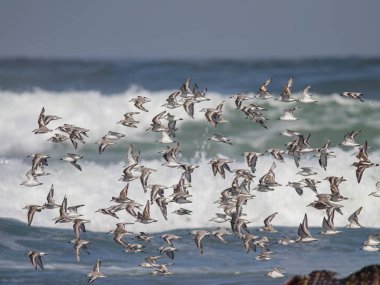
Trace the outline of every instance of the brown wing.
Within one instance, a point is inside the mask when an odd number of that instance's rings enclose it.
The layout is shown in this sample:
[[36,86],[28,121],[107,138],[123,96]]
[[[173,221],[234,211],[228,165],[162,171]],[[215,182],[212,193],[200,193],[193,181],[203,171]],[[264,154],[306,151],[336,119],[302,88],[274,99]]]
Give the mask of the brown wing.
[[144,218],[150,218],[150,207],[149,200],[147,200],[147,202],[142,214]]

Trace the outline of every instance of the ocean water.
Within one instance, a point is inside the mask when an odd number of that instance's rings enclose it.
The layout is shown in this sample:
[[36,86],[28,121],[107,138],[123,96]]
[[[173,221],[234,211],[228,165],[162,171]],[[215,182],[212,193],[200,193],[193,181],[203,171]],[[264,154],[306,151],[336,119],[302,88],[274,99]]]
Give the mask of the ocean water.
[[[367,235],[380,232],[380,198],[369,196],[380,177],[378,168],[367,169],[360,184],[356,182],[355,168],[349,165],[356,161],[354,154],[356,149],[337,146],[346,132],[353,130],[363,131],[356,138],[360,144],[368,140],[370,161],[380,163],[380,100],[380,59],[365,59],[353,58],[292,61],[170,61],[141,62],[121,61],[0,60],[0,236],[0,284],[87,284],[85,274],[90,271],[99,256],[103,259],[102,271],[110,277],[95,281],[100,284],[281,284],[287,279],[273,280],[263,275],[273,267],[283,267],[287,277],[320,269],[336,271],[342,277],[367,265],[379,262],[379,252],[369,253],[359,250]],[[266,234],[274,243],[282,234],[296,238],[298,225],[307,212],[312,233],[320,240],[314,243],[285,246],[270,244],[269,248],[275,252],[271,261],[254,261],[255,253],[245,254],[240,238],[230,236],[226,238],[229,243],[225,245],[212,238],[204,240],[205,255],[201,256],[188,232],[193,229],[214,229],[218,226],[229,227],[229,223],[217,224],[209,221],[219,209],[214,202],[219,198],[220,192],[230,186],[234,175],[227,173],[226,179],[213,176],[209,162],[212,157],[224,157],[232,160],[231,169],[247,168],[241,153],[247,151],[264,151],[269,148],[281,148],[291,139],[278,135],[287,128],[310,134],[311,147],[321,147],[329,137],[337,157],[329,160],[327,172],[319,166],[317,158],[310,154],[302,157],[300,165],[313,167],[318,173],[314,178],[322,180],[318,187],[318,193],[329,193],[329,183],[323,179],[327,176],[343,176],[348,180],[340,185],[341,194],[351,199],[343,202],[343,215],[335,215],[335,225],[344,232],[330,238],[319,234],[324,212],[306,206],[315,199],[313,192],[305,188],[304,196],[298,196],[292,188],[281,186],[271,193],[251,192],[256,196],[243,208],[254,234],[266,216],[278,211],[273,223],[280,233]],[[135,224],[128,229],[134,232],[146,231],[156,236],[142,253],[124,253],[105,232],[114,228],[116,222],[135,222],[127,213],[119,212],[120,220],[97,213],[97,209],[111,206],[110,198],[118,194],[125,184],[116,180],[121,176],[129,143],[133,144],[135,150],[141,150],[140,164],[159,170],[149,176],[149,183],[171,186],[179,182],[181,170],[162,167],[163,159],[158,152],[165,147],[154,141],[160,138],[158,133],[146,132],[153,116],[164,110],[165,98],[189,76],[202,88],[208,87],[210,101],[195,105],[195,119],[189,118],[182,107],[168,112],[184,118],[177,125],[176,139],[180,142],[180,161],[200,165],[193,173],[191,204],[185,206],[194,212],[187,217],[170,214],[165,222],[156,204],[151,207],[151,214],[158,222],[147,225]],[[50,185],[54,183],[56,203],[60,203],[66,194],[70,205],[85,204],[79,212],[91,221],[82,237],[90,241],[90,255],[82,254],[82,263],[76,263],[69,242],[73,237],[70,224],[54,224],[52,219],[58,215],[58,209],[36,213],[31,227],[26,227],[27,215],[23,207],[29,204],[44,204]],[[229,97],[239,92],[254,93],[262,82],[269,77],[274,78],[268,90],[277,97],[290,75],[294,77],[293,94],[300,98],[302,89],[310,84],[312,93],[319,102],[315,104],[288,103],[255,99],[244,103],[256,103],[267,108],[263,113],[268,119],[266,129],[245,119]],[[48,113],[64,118],[49,124],[51,128],[68,123],[89,129],[89,138],[75,150],[69,141],[59,145],[46,141],[52,134],[33,135],[32,130],[37,127],[37,119],[43,105]],[[150,270],[137,267],[147,255],[158,255],[158,249],[163,243],[159,237],[162,232],[170,232],[184,237],[176,246],[179,250],[170,269],[175,275],[159,277],[149,275]],[[51,155],[45,170],[51,175],[39,178],[43,185],[29,188],[21,185],[31,164],[28,154],[42,152]],[[116,124],[125,112],[137,111],[129,100],[138,95],[150,97],[153,102],[145,104],[150,113],[141,113],[136,117],[140,122],[136,130]],[[302,179],[291,157],[285,156],[285,163],[276,162],[276,180],[282,185]],[[229,121],[214,129],[205,120],[201,109],[218,105],[222,100],[226,102],[223,117]],[[96,142],[109,131],[125,133],[125,137],[99,155]],[[46,269],[34,271],[24,251],[34,249],[49,253],[44,259]],[[145,194],[138,179],[130,183],[129,196],[143,205],[150,194]],[[253,187],[274,161],[270,155],[259,157]],[[364,228],[353,230],[342,228],[348,223],[347,219],[359,206],[364,206],[359,219]],[[69,151],[85,156],[80,162],[82,172],[59,160]],[[277,120],[284,109],[292,106],[302,106],[297,113],[298,121],[286,122]],[[338,94],[345,91],[363,92],[365,103],[343,98]],[[233,146],[215,143],[207,140],[215,132],[231,138]],[[169,213],[182,206],[171,203],[168,207]]]

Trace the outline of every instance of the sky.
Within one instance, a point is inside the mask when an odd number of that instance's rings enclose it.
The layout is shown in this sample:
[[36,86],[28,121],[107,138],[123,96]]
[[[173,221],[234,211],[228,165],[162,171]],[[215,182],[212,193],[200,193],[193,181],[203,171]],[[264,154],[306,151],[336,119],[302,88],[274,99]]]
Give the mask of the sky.
[[344,56],[380,56],[380,18],[378,14],[380,10],[380,1],[334,0],[309,1],[305,0],[272,0],[258,1],[236,0],[194,0],[190,1],[176,0],[141,0],[137,1],[115,0],[102,1],[98,0],[66,0],[62,1],[50,0],[0,0],[0,57],[89,58],[166,59],[219,58],[233,59],[292,58]]

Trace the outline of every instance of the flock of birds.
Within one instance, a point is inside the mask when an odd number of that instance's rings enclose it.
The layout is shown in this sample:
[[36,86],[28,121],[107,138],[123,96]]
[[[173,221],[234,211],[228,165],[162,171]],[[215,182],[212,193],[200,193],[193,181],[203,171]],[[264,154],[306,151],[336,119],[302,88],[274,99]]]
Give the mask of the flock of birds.
[[[150,215],[150,207],[157,205],[166,221],[168,216],[167,205],[171,203],[179,204],[179,208],[172,213],[178,215],[191,215],[192,211],[184,206],[191,203],[190,189],[193,172],[200,166],[179,162],[180,143],[175,142],[178,121],[184,119],[174,116],[166,110],[154,116],[147,131],[159,132],[162,136],[156,141],[167,146],[161,151],[164,161],[163,166],[183,170],[178,183],[172,187],[149,183],[149,176],[158,170],[141,165],[139,161],[140,151],[136,152],[130,144],[128,148],[128,163],[123,168],[120,180],[127,183],[118,196],[110,198],[114,205],[95,211],[119,220],[117,212],[124,211],[134,218],[136,223],[148,224],[158,222]],[[258,159],[265,153],[243,152],[248,169],[231,169],[232,160],[221,158],[214,158],[209,162],[214,176],[219,175],[225,180],[226,171],[235,175],[231,185],[222,191],[217,202],[223,213],[218,213],[210,220],[218,224],[230,223],[230,230],[219,226],[215,231],[201,230],[192,230],[195,244],[202,256],[205,252],[201,241],[206,237],[214,237],[216,242],[227,244],[224,235],[233,234],[236,238],[240,238],[245,252],[262,250],[255,258],[261,261],[270,260],[273,252],[268,249],[268,245],[271,241],[267,236],[255,236],[246,225],[250,222],[244,211],[244,207],[254,196],[251,190],[263,192],[273,191],[278,185],[275,174],[276,162],[272,164],[267,173],[260,178],[256,187],[251,188]],[[307,187],[314,192],[317,199],[308,205],[318,210],[327,210],[322,225],[324,235],[334,235],[340,233],[334,226],[334,218],[335,212],[343,215],[340,203],[349,198],[340,195],[339,185],[346,180],[342,177],[329,176],[325,178],[330,184],[331,194],[322,194],[317,192],[317,184],[321,182],[311,177],[317,173],[310,167],[301,167],[297,174],[305,177],[300,181],[289,182],[287,186],[294,188],[300,196]],[[90,241],[81,238],[81,233],[86,231],[85,224],[91,222],[79,213],[79,209],[85,205],[68,206],[68,201],[66,195],[61,204],[55,204],[53,184],[44,205],[26,205],[28,222],[29,227],[36,212],[59,209],[59,215],[54,219],[55,223],[72,223],[75,238],[71,241],[75,258],[79,263],[81,252],[89,253],[88,245]],[[309,143],[310,136],[287,128],[281,135],[294,139],[286,144],[286,149],[269,149],[265,151],[278,162],[285,163],[283,153],[292,156],[297,167],[302,156],[308,153],[315,153],[321,167],[326,170],[329,158],[336,157],[328,140],[321,148],[312,148]],[[179,89],[171,94],[162,106],[168,110],[183,107],[190,118],[194,118],[194,105],[211,99],[206,97],[207,89],[201,91],[196,84],[190,89],[191,78],[188,78]],[[247,100],[260,99],[267,100],[275,97],[267,91],[272,79],[268,79],[260,86],[256,95],[239,94],[232,96],[237,109],[243,112],[247,118],[267,129],[266,120],[262,112],[267,109],[255,104],[242,104]],[[364,171],[368,168],[380,165],[370,161],[367,152],[368,146],[366,141],[362,146],[354,140],[361,131],[351,131],[345,135],[340,145],[348,147],[359,147],[356,156],[358,161],[352,164],[356,169],[357,183],[361,181]],[[110,231],[113,235],[114,242],[126,252],[142,252],[145,245],[152,237],[148,232],[142,232],[133,238],[141,243],[129,243],[124,239],[126,235],[133,235],[125,226],[134,223],[117,223],[115,229]],[[76,150],[80,141],[83,145],[88,135],[89,129],[67,124],[55,128],[59,132],[47,140],[53,143],[63,143],[69,139]],[[49,154],[36,153],[29,156],[32,160],[31,168],[26,175],[28,179],[21,184],[30,187],[42,185],[38,180],[41,176],[48,175],[45,169],[48,164]],[[281,96],[274,99],[283,102],[317,103],[310,93],[310,85],[303,90],[303,97],[299,99],[292,97],[291,90],[293,83],[292,77],[284,86]],[[296,242],[308,243],[318,240],[311,235],[308,226],[308,218],[306,214],[298,229],[298,239],[293,239],[284,236],[276,242],[286,246]],[[153,269],[152,275],[168,275],[173,273],[168,268],[174,263],[158,263],[163,255],[147,256],[140,266]],[[214,108],[201,108],[208,123],[216,129],[219,124],[228,123],[223,117],[224,101]],[[175,245],[182,238],[169,232],[161,236],[165,244],[157,250],[174,261]],[[146,202],[139,203],[128,197],[129,183],[139,178],[144,193],[150,192]],[[43,107],[37,121],[39,126],[32,132],[39,134],[53,132],[47,127],[51,121],[62,119],[58,116],[46,114]],[[126,135],[110,131],[97,142],[99,155]],[[139,123],[133,116],[140,115],[139,111],[127,112],[118,123],[130,128],[137,128]],[[377,235],[369,235],[362,248],[366,251],[379,251],[380,240]],[[42,257],[48,253],[33,250],[26,252],[35,268],[43,268]],[[263,226],[257,230],[262,233],[278,232],[271,223],[278,213],[276,212],[265,218]],[[87,275],[90,283],[101,277],[106,277],[101,271],[101,259],[99,258],[94,267]],[[82,170],[78,162],[83,156],[68,152],[61,160],[69,163],[78,170]],[[151,101],[148,97],[139,96],[130,101],[140,111],[149,112],[144,105]],[[362,206],[348,218],[348,228],[358,228],[362,227],[358,219]],[[284,110],[284,114],[277,119],[288,121],[297,120],[294,113],[301,107],[292,107]],[[217,133],[208,139],[220,143],[233,144],[228,137]],[[281,268],[274,268],[266,274],[273,278],[285,277]],[[361,93],[343,92],[342,96],[363,102]],[[370,194],[375,197],[380,197],[380,182],[377,182],[377,191]],[[173,189],[171,196],[167,192],[169,188]]]

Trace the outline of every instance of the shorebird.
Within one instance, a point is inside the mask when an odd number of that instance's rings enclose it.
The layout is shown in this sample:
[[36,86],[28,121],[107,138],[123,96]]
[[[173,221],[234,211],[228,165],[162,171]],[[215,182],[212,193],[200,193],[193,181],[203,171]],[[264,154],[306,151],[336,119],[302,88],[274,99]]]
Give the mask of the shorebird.
[[34,153],[27,156],[28,157],[32,158],[32,170],[35,171],[39,168],[38,167],[48,166],[47,159],[51,157],[50,156],[46,154],[36,153]]
[[164,234],[160,236],[162,237],[161,238],[170,246],[174,246],[172,242],[172,240],[181,240],[181,237],[176,235],[170,234]]
[[361,249],[361,250],[369,252],[373,252],[380,251],[380,248],[379,248],[375,246],[367,245],[363,245]]
[[313,171],[311,167],[301,167],[301,171],[296,174],[298,174],[304,176],[309,176],[318,174],[317,172]]
[[189,98],[185,100],[183,104],[183,107],[186,112],[189,116],[190,118],[194,119],[194,106],[195,102],[193,98]]
[[291,107],[293,108],[288,108],[283,111],[284,113],[280,118],[279,116],[279,120],[288,121],[294,121],[299,119],[294,116],[294,112],[298,109],[302,107]]
[[164,190],[170,188],[165,186],[157,184],[152,184],[154,185],[149,185],[145,187],[151,189],[150,198],[151,205],[153,205],[155,200],[156,200],[157,196],[164,197]]
[[364,245],[375,246],[380,245],[379,235],[377,234],[369,234],[367,240],[363,242]]
[[42,261],[42,256],[47,255],[47,253],[35,251],[30,250],[26,252],[25,255],[28,255],[32,264],[36,270],[39,266],[40,269],[44,269]]
[[280,271],[284,268],[272,268],[272,270],[266,273],[266,276],[268,276],[272,278],[281,278],[286,276]]
[[358,131],[352,131],[346,134],[345,135],[343,139],[339,144],[340,145],[352,147],[358,146],[361,144],[356,143],[355,140],[355,136],[362,132],[360,130]]
[[83,219],[78,219],[78,218],[73,220],[73,228],[75,235],[78,240],[80,239],[80,231],[85,232],[86,232],[85,225],[85,223],[89,223],[91,221]]
[[359,160],[359,162],[355,162],[350,166],[354,166],[357,168],[356,171],[356,175],[358,183],[360,183],[365,169],[372,167],[379,166],[380,164],[374,163],[371,162],[368,157],[367,150],[367,141],[365,141],[365,144],[361,147],[357,157]]
[[318,194],[316,186],[316,184],[321,183],[321,181],[314,179],[309,178],[305,178],[300,181],[301,182],[302,182],[306,184],[308,188],[309,188],[314,192],[317,194]]
[[44,112],[45,110],[43,106],[41,113],[42,113],[42,116],[45,123],[45,125],[46,125],[50,124],[48,123],[54,120],[57,120],[62,119],[62,118],[55,115],[45,115]]
[[175,137],[175,131],[177,131],[176,126],[177,121],[183,120],[183,118],[176,117],[176,116],[169,113],[162,117],[168,121],[169,136],[170,134],[173,137]]
[[233,161],[226,159],[213,159],[208,163],[211,164],[211,165],[214,177],[218,173],[223,177],[221,178],[225,179],[225,170],[232,172],[229,166],[228,167],[228,163],[232,163]]
[[128,163],[127,166],[134,165],[132,164],[138,165],[139,159],[140,151],[138,151],[138,154],[134,154],[133,145],[131,144],[129,144],[127,154],[127,159]]
[[156,264],[156,260],[163,257],[161,256],[151,256],[144,258],[145,262],[141,263],[139,266],[145,268],[155,268],[159,266],[159,265],[157,262]]
[[99,146],[98,150],[99,154],[102,154],[106,148],[107,146],[115,144],[106,134],[105,136],[101,137],[103,138],[94,144],[99,144]]
[[98,278],[102,278],[107,276],[105,275],[100,272],[101,262],[101,258],[98,258],[98,259],[92,271],[87,274],[87,277],[89,277],[88,282],[88,283],[92,283],[94,281]]
[[194,96],[194,95],[191,89],[190,90],[191,77],[188,77],[181,86],[179,90],[181,98],[193,98]]
[[83,140],[82,135],[88,137],[87,132],[89,132],[89,130],[84,128],[78,127],[74,125],[70,124],[65,124],[62,126],[60,126],[55,129],[65,133],[69,135],[73,132],[75,131],[77,134],[79,140]]
[[90,254],[89,249],[88,251],[87,245],[90,244],[90,241],[79,239],[75,239],[70,242],[74,244],[73,248],[73,252],[76,258],[77,262],[79,262],[81,261],[80,256],[80,251],[81,249],[88,254]]
[[257,237],[247,233],[241,236],[243,242],[243,246],[246,253],[248,254],[250,250],[254,250],[252,251],[256,252],[256,246],[254,242],[254,239]]
[[380,197],[380,181],[377,181],[376,186],[377,191],[376,189],[376,191],[369,194],[369,196]]
[[364,95],[363,93],[355,92],[344,92],[340,94],[342,96],[348,98],[350,98],[361,101],[362,102],[364,102],[364,100],[360,97]]
[[125,137],[125,135],[121,133],[112,131],[109,131],[105,136],[107,139],[112,140],[118,140],[124,137]]
[[293,130],[287,129],[281,133],[281,135],[289,137],[293,137],[301,135],[301,133]]
[[308,220],[306,212],[302,223],[302,224],[299,225],[298,232],[299,238],[295,241],[304,243],[308,242],[317,241],[317,239],[312,237],[309,231],[308,224]]
[[277,167],[276,166],[275,162],[273,162],[271,167],[267,173],[259,179],[259,184],[270,187],[281,186],[280,184],[275,181],[275,175],[273,170]]
[[174,273],[170,272],[169,273],[168,266],[170,264],[160,264],[162,265],[158,265],[158,269],[157,269],[150,273],[153,275],[160,275],[158,276],[167,275],[171,275]]
[[98,212],[102,214],[111,216],[117,219],[119,219],[119,218],[116,214],[116,212],[122,210],[126,206],[122,204],[119,205],[113,206],[111,206],[107,208],[101,208],[95,211],[96,214]]
[[281,155],[285,153],[285,151],[278,149],[268,149],[266,152],[271,154],[275,159],[283,163],[285,162],[283,156]]
[[137,121],[132,117],[135,115],[140,114],[140,112],[129,112],[124,114],[124,119],[117,122],[117,124],[122,124],[124,126],[128,127],[137,128],[136,124],[140,122],[138,121]]
[[74,149],[77,149],[78,143],[76,140],[78,140],[84,144],[85,144],[85,143],[79,131],[75,129],[76,130],[72,130],[70,134],[69,132],[69,138],[71,142],[74,147]]
[[248,167],[250,167],[253,174],[256,170],[256,166],[258,157],[264,155],[263,153],[251,152],[245,152],[241,155],[245,156]]
[[260,261],[264,261],[271,260],[272,258],[271,254],[273,254],[273,252],[272,252],[268,249],[264,248],[261,252],[261,253],[256,256],[255,259]]
[[241,237],[245,234],[249,234],[250,233],[248,229],[247,224],[251,222],[241,217],[243,215],[239,216],[238,217],[238,213],[235,211],[230,214],[231,218],[230,222],[232,231],[234,234],[240,237]]
[[69,138],[64,135],[56,133],[57,134],[53,134],[55,135],[51,137],[46,141],[50,141],[54,143],[62,143],[67,140],[69,140],[67,139]]
[[179,163],[177,160],[177,155],[180,151],[179,150],[179,144],[177,141],[177,145],[176,145],[172,147],[167,146],[166,149],[163,150],[158,153],[164,154],[163,155],[163,157],[165,161],[164,165],[171,168],[176,168],[181,167],[182,163]]
[[43,183],[38,181],[36,177],[35,172],[31,168],[26,174],[27,180],[21,183],[20,185],[23,185],[29,187],[33,187],[38,186],[43,184]]
[[194,84],[192,91],[192,92],[194,95],[194,100],[197,102],[210,101],[210,98],[206,98],[206,94],[208,90],[207,88],[204,88],[203,91],[200,91],[197,84]]
[[252,103],[242,107],[241,110],[241,111],[247,115],[248,118],[250,113],[251,114],[255,112],[259,113],[258,112],[260,111],[267,110],[267,109],[256,104],[252,104]]
[[150,174],[157,171],[158,170],[142,166],[139,169],[139,170],[141,173],[140,178],[139,176],[142,186],[145,194],[147,191],[148,183],[148,179]]
[[302,97],[299,101],[303,103],[313,103],[318,102],[317,100],[313,99],[310,93],[309,92],[311,88],[310,84],[309,86],[308,86],[303,90],[302,95],[303,93],[303,99]]
[[137,218],[136,222],[138,222],[146,224],[154,222],[157,222],[157,220],[151,218],[150,215],[150,206],[149,201],[148,199],[145,207],[142,213],[140,212],[138,212]]
[[217,238],[217,239],[223,243],[227,244],[228,242],[222,237],[227,234],[231,234],[230,232],[223,228],[219,228],[219,227],[214,231],[213,230],[212,235]]
[[338,204],[332,203],[332,199],[336,200],[335,201],[339,199],[334,199],[333,196],[334,198],[337,194],[332,195],[330,194],[318,194],[315,196],[319,199],[316,201],[314,201],[308,205],[307,205],[319,210],[326,210],[327,215],[330,216],[330,213],[331,215],[332,211],[336,211],[342,215],[343,215],[342,211],[339,209],[343,207],[343,206]]
[[281,239],[278,240],[277,243],[283,245],[287,245],[292,244],[296,242],[296,240],[291,239],[285,236],[282,236]]
[[117,223],[116,225],[116,229],[110,231],[107,233],[112,233],[114,242],[124,247],[127,247],[128,245],[123,239],[124,236],[128,234],[133,234],[133,233],[128,231],[125,229],[125,225],[130,224],[134,224],[132,223]]
[[334,152],[330,150],[329,150],[331,142],[331,141],[329,138],[325,145],[318,149],[316,149],[317,154],[315,155],[318,156],[319,156],[319,162],[320,166],[324,168],[325,171],[327,168],[327,166],[328,158],[333,157],[335,157]]
[[143,111],[148,112],[148,110],[142,105],[145,103],[151,102],[151,99],[147,98],[149,97],[139,96],[135,97],[137,98],[133,98],[128,102],[133,102],[135,107]]
[[180,208],[172,212],[178,215],[191,215],[192,211],[184,208]]
[[258,231],[259,231],[273,232],[271,233],[279,232],[275,229],[274,229],[271,223],[272,221],[278,213],[279,212],[276,212],[265,218],[264,222],[264,226],[259,228]]
[[155,199],[156,203],[159,207],[162,214],[165,220],[167,220],[167,207],[168,203],[172,202],[173,201],[168,198],[164,197],[159,197]]
[[253,189],[254,190],[261,192],[267,192],[274,191],[275,189],[263,184],[259,184],[258,186]]
[[146,242],[151,242],[149,241],[155,237],[152,236],[148,234],[150,233],[145,232],[140,232],[139,234],[134,237],[134,239],[135,239]]
[[47,203],[46,203],[42,206],[47,209],[51,209],[58,208],[61,207],[55,203],[54,196],[54,188],[53,184],[52,184],[49,192],[47,196]]
[[127,183],[125,187],[121,190],[118,197],[113,197],[112,196],[111,201],[118,203],[125,203],[130,201],[132,200],[128,198],[128,193],[129,183]]
[[361,207],[355,211],[348,219],[349,223],[350,224],[346,225],[346,228],[362,228],[363,226],[359,223],[358,219],[358,215],[359,215],[362,209],[362,207]]
[[180,167],[181,168],[184,170],[184,176],[189,183],[191,183],[192,180],[191,175],[196,168],[199,168],[199,165],[185,164],[181,164]]
[[[248,111],[250,112],[245,112],[246,116],[247,115],[246,119],[249,119],[254,122],[257,123],[266,129],[268,129],[269,128],[265,125],[265,121],[268,120],[260,113],[256,111]],[[241,110],[244,111],[244,108]]]
[[44,206],[34,205],[28,205],[23,208],[28,210],[27,216],[28,220],[28,227],[30,226],[33,220],[33,219],[35,212],[42,212],[40,211],[44,209]]
[[66,154],[68,155],[61,159],[62,160],[72,163],[70,164],[72,165],[79,170],[82,171],[81,166],[78,164],[77,163],[78,160],[83,158],[84,157],[76,154],[68,153]]
[[[209,107],[205,113],[206,120],[215,128],[216,128],[218,124],[224,123],[229,122],[223,118],[222,115],[222,110],[220,109],[210,109]],[[223,102],[218,106],[223,106],[224,102],[223,100]],[[200,111],[202,112],[204,109]]]
[[132,253],[143,252],[143,248],[145,248],[145,246],[140,244],[127,244],[127,248],[126,246],[123,250],[125,252]]
[[190,232],[192,233],[191,234],[195,235],[194,238],[194,240],[196,245],[200,250],[201,255],[203,255],[203,252],[202,239],[207,236],[210,236],[211,234],[210,232],[203,230],[194,230]]
[[215,142],[220,142],[232,145],[232,143],[231,143],[229,138],[226,137],[219,134],[215,134],[210,138],[207,140],[217,141]]
[[158,132],[163,130],[167,130],[167,128],[162,125],[161,120],[166,113],[166,109],[165,111],[163,111],[153,117],[152,122],[150,125],[150,126],[151,127],[146,130],[150,130],[154,132]]
[[326,217],[323,218],[322,227],[324,229],[321,233],[321,234],[326,235],[334,235],[340,233],[341,231],[336,230],[336,229],[334,225],[334,215],[335,209],[332,209],[332,210],[328,216],[328,219],[324,218]]
[[256,98],[265,99],[269,99],[273,97],[267,90],[268,85],[271,83],[272,79],[270,78],[265,81],[265,82],[261,84],[258,90],[258,94],[259,93],[256,97]]
[[235,102],[234,100],[237,109],[241,109],[243,101],[253,99],[253,97],[243,93],[238,93],[240,94],[237,94],[229,97],[231,98],[235,100]]
[[303,190],[302,188],[307,186],[301,182],[287,182],[289,183],[285,186],[287,186],[291,187],[295,189],[298,195],[302,196],[303,194]]
[[[34,130],[33,129],[34,134],[41,134],[53,131],[45,126],[47,125],[47,124],[44,113],[45,112],[45,108],[43,106],[42,109],[38,118],[38,128]],[[58,116],[57,118],[59,118]]]
[[293,78],[291,77],[287,82],[284,87],[282,92],[281,97],[275,99],[278,100],[279,100],[283,102],[290,102],[299,101],[291,96],[291,89],[293,85]]
[[[69,213],[68,209],[69,209],[67,206],[67,199],[66,195],[65,195],[59,210],[60,216],[56,218],[52,219],[56,222],[54,223],[66,223],[70,222],[75,219],[83,215],[81,215],[76,213],[71,215],[70,216],[71,210]],[[76,208],[84,205],[78,205],[80,206],[75,206]]]
[[138,164],[133,164],[128,166],[127,166],[123,169],[123,173],[121,177],[117,180],[120,181],[129,182],[139,178],[141,176],[135,176],[132,172],[132,171],[137,165]]
[[161,256],[149,256],[144,259],[145,261],[145,262],[140,264],[139,266],[146,268],[152,268],[157,267],[160,265],[155,262],[159,259],[163,257]]
[[174,252],[179,250],[177,250],[177,249],[171,246],[169,246],[163,247],[165,246],[159,248],[159,250],[160,254],[165,253],[166,253],[166,254],[170,259],[174,260]]
[[174,109],[180,107],[181,105],[180,103],[179,105],[177,98],[181,93],[180,91],[176,91],[172,93],[171,93],[167,99],[166,100],[167,103],[166,103],[160,107],[165,107],[170,109]]

